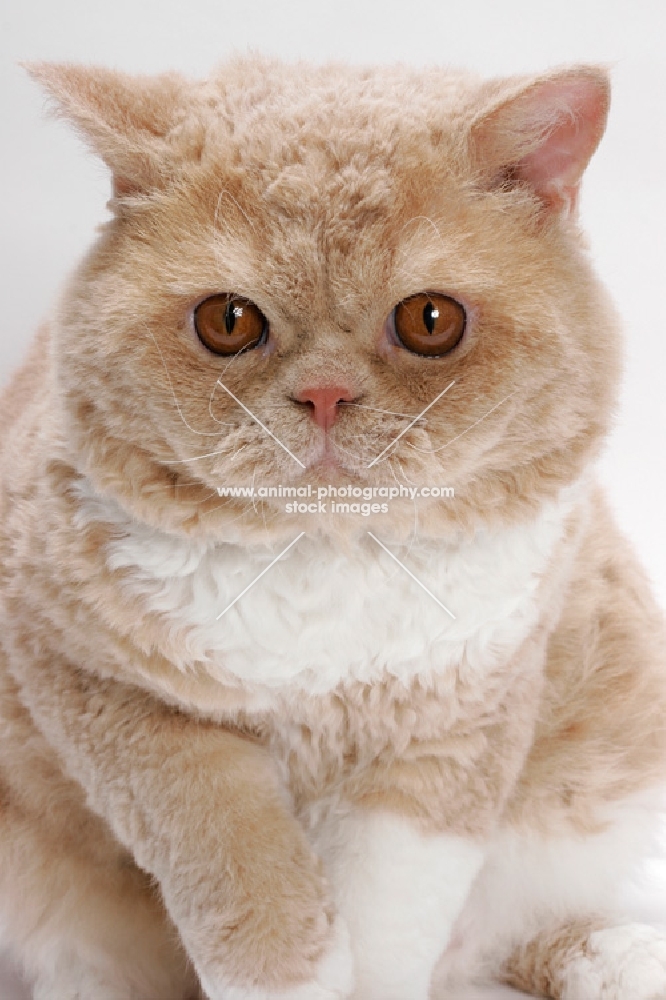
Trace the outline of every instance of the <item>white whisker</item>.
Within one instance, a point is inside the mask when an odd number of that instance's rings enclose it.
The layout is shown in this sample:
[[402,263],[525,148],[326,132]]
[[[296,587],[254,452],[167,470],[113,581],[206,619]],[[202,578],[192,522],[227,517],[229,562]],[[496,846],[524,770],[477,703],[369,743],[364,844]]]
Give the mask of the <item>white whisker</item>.
[[175,406],[178,413],[185,426],[194,434],[202,436],[219,436],[219,431],[204,432],[197,430],[190,425],[183,414],[174,389],[172,380],[162,351],[156,338],[150,328],[145,324],[140,324],[144,329],[152,338],[159,353],[169,384]]
[[[371,406],[364,404],[351,401],[341,400],[338,405],[349,406],[353,406],[374,411],[380,413],[399,416],[399,417],[412,418],[413,415]],[[420,419],[421,415],[416,418]]]
[[218,378],[218,383],[245,412],[292,458],[296,461],[298,465],[305,469],[306,467],[276,436],[266,425],[262,423],[256,415],[251,412]]
[[453,379],[450,384],[436,396],[434,400],[425,407],[423,411],[412,420],[409,425],[402,430],[376,457],[366,468],[370,468],[401,438],[407,433],[420,417],[439,401],[439,399],[447,393],[451,387],[456,383]]
[[446,448],[466,434],[484,420],[508,399],[519,390],[514,390],[496,404],[481,417],[463,431],[439,447],[432,449],[424,449],[407,442],[412,449],[427,454],[435,454]]
[[223,454],[228,450],[225,448],[214,451],[191,457],[191,458],[176,460],[176,459],[168,461],[170,465],[181,464],[186,464]]
[[247,213],[233,195],[227,189],[222,189],[217,200],[213,223],[215,228],[218,228],[218,224],[219,212],[222,198],[226,196],[233,203],[249,225],[251,229],[255,230],[256,229],[255,225]]

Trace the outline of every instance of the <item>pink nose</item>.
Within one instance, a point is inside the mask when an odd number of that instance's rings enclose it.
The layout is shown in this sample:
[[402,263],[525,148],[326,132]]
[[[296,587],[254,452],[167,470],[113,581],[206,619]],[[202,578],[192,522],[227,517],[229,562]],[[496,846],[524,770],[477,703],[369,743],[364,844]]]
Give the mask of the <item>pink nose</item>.
[[347,387],[338,385],[308,387],[295,394],[296,401],[312,405],[312,416],[316,423],[326,431],[332,426],[338,414],[337,407],[338,402],[343,401],[351,402],[355,397],[353,392]]

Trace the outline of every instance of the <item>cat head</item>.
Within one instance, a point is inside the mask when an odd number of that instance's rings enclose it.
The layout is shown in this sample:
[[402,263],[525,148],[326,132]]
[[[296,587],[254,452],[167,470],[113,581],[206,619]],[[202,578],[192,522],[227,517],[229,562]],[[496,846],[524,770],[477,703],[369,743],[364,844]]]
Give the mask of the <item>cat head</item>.
[[[607,431],[620,368],[616,319],[588,258],[576,211],[581,176],[603,133],[609,102],[608,75],[596,66],[569,67],[540,76],[481,81],[463,72],[291,64],[254,57],[231,59],[207,82],[190,82],[175,74],[143,78],[95,68],[42,64],[29,68],[112,171],[111,218],[64,293],[53,335],[57,379],[71,455],[100,490],[113,494],[139,517],[203,537],[237,539],[293,538],[298,531],[347,535],[373,528],[387,538],[437,537],[491,522],[521,519],[583,473]],[[454,487],[456,500],[424,497],[391,502],[389,512],[333,516],[285,513],[285,497],[251,501],[219,497],[219,487],[306,487],[314,492],[324,485]]]

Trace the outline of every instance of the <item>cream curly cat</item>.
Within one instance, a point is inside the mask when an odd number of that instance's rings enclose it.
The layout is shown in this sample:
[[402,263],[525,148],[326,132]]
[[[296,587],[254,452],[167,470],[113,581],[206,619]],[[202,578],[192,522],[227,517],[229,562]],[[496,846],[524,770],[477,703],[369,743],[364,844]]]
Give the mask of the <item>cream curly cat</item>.
[[[590,263],[575,212],[581,176],[603,133],[610,98],[606,73],[597,67],[567,67],[540,76],[486,81],[441,69],[317,67],[250,57],[230,60],[208,82],[130,76],[95,68],[38,64],[30,70],[113,172],[112,214],[1,401],[0,896],[3,932],[43,1000],[241,1000],[428,1000],[467,978],[493,978],[557,1000],[657,1000],[666,997],[666,935],[622,915],[615,893],[649,850],[660,816],[666,764],[666,663],[663,620],[635,559],[608,512],[592,467],[609,425],[620,369],[617,319]],[[455,500],[422,495],[336,516],[328,507],[287,513],[283,497],[220,497],[218,488],[258,483],[313,488],[453,485]]]

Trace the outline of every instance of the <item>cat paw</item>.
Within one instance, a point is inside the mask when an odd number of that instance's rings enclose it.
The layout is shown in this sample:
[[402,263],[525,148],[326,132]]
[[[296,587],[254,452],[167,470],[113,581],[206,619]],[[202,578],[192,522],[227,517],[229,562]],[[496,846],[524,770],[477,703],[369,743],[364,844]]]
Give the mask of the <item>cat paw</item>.
[[590,934],[585,952],[573,960],[567,969],[560,1000],[666,1000],[666,933],[646,925],[634,923],[598,931]]
[[332,944],[321,960],[311,981],[283,989],[242,988],[208,983],[202,978],[202,986],[207,1000],[347,1000],[351,995],[354,985],[353,960],[349,933],[343,921],[339,917],[334,924],[334,936]]

